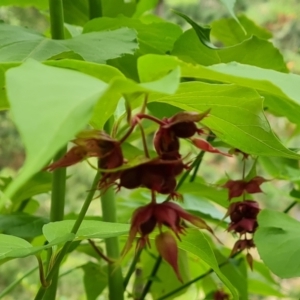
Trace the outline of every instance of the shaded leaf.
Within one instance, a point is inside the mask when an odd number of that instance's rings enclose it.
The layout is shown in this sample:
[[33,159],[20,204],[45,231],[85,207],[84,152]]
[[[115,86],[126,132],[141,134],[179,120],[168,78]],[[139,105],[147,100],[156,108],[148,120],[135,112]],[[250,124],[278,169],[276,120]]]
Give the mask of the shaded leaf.
[[83,279],[86,297],[87,300],[96,300],[97,298],[103,291],[107,285],[107,269],[106,267],[102,267],[98,264],[96,264],[92,262],[88,262],[88,263],[82,266],[84,273]]
[[[64,52],[73,52],[79,55],[85,60],[102,63],[110,59],[115,58],[127,53],[132,54],[137,49],[136,36],[135,32],[133,30],[126,28],[121,28],[114,31],[108,31],[95,33],[82,34],[66,40],[53,40],[45,37],[38,33],[28,29],[20,27],[4,24],[0,24],[0,57],[1,61],[23,61],[29,58],[31,58],[42,61],[58,55]],[[89,47],[86,46],[88,43]]]
[[49,220],[45,218],[31,215],[23,213],[15,213],[8,215],[0,215],[0,231],[4,234],[13,235],[22,238],[32,238],[37,236],[42,235],[42,228],[45,224],[49,222]]
[[287,68],[282,56],[277,48],[275,48],[271,42],[259,38],[254,35],[240,43],[230,47],[218,49],[209,49],[199,41],[195,32],[191,29],[182,34],[175,43],[172,52],[172,54],[189,63],[195,63],[206,66],[215,64],[233,62],[244,63],[242,64],[252,65],[267,69],[273,69],[282,72],[287,72]]
[[265,209],[260,212],[258,216],[258,228],[254,236],[254,240],[261,258],[273,273],[282,278],[300,277],[300,263],[298,258],[300,254],[300,222],[283,213]]
[[248,19],[246,15],[242,15],[238,17],[240,22],[247,32],[246,35],[241,28],[233,18],[228,19],[228,18],[221,19],[214,21],[211,25],[212,29],[211,30],[211,34],[224,44],[226,46],[232,46],[240,43],[248,39],[253,35],[259,38],[267,40],[272,38],[272,34],[264,28],[257,25],[252,20]]
[[[123,27],[127,27],[136,30],[139,43],[139,53],[143,54],[148,53],[159,53],[163,54],[172,49],[175,41],[180,35],[182,31],[179,26],[168,22],[145,24],[137,19],[132,19],[122,16],[120,16],[116,18],[109,18],[105,17],[91,20],[84,26],[84,33],[107,30],[114,30]],[[165,37],[162,39],[161,37]]]

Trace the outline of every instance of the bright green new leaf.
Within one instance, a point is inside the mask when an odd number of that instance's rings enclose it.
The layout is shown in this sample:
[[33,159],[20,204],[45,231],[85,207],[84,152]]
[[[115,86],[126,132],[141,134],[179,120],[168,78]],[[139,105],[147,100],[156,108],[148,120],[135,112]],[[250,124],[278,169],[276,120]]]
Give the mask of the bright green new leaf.
[[185,236],[182,236],[182,242],[178,243],[178,247],[190,253],[195,255],[211,267],[222,281],[228,288],[231,292],[233,296],[233,299],[239,299],[237,291],[231,283],[224,274],[220,270],[216,259],[212,249],[210,245],[201,231],[197,230],[189,230]]
[[[129,225],[127,224],[112,223],[90,220],[84,220],[81,225],[77,233],[76,234],[76,238],[80,240],[85,239],[91,239],[96,238],[103,239],[122,235],[128,233],[129,229]],[[46,224],[43,228],[43,233],[46,238],[50,242],[60,237],[65,235],[70,232],[73,226],[75,221],[71,220],[64,220],[66,221],[53,222]]]
[[261,258],[273,273],[282,278],[300,277],[300,263],[299,259],[300,251],[300,222],[283,213],[265,209],[260,212],[258,216],[258,228],[254,236],[254,240]]
[[152,94],[148,101],[164,102],[188,111],[204,112],[208,109],[211,109],[209,116],[204,119],[202,123],[210,128],[219,138],[233,147],[237,148],[247,153],[256,155],[279,156],[294,158],[298,158],[298,155],[287,149],[282,145],[272,132],[268,122],[263,113],[262,108],[263,106],[262,99],[256,91],[234,85],[216,84],[210,84],[199,82],[189,82],[185,83],[181,83],[176,94],[168,96],[164,96],[160,94]]
[[6,74],[7,90],[8,95],[14,120],[18,128],[26,149],[27,156],[25,164],[20,174],[8,188],[6,192],[8,197],[12,197],[17,190],[35,173],[43,168],[43,167],[64,144],[73,138],[75,134],[85,127],[91,117],[94,106],[107,88],[107,84],[93,77],[70,70],[45,66],[34,61],[28,61],[19,67],[8,70]]
[[226,46],[232,46],[240,43],[249,38],[253,35],[261,39],[267,40],[272,38],[272,34],[264,28],[257,25],[252,20],[248,19],[246,15],[242,15],[238,17],[240,22],[243,26],[247,32],[246,36],[244,32],[240,27],[233,18],[225,18],[214,21],[211,25],[211,34],[224,44]]
[[178,40],[175,42],[172,54],[185,61],[191,63],[195,63],[206,66],[222,63],[235,62],[256,66],[267,69],[273,69],[282,72],[287,72],[287,68],[282,56],[277,48],[275,48],[271,42],[259,38],[255,36],[253,36],[236,45],[229,47],[217,49],[210,49],[200,42],[194,30],[190,29],[180,36]]

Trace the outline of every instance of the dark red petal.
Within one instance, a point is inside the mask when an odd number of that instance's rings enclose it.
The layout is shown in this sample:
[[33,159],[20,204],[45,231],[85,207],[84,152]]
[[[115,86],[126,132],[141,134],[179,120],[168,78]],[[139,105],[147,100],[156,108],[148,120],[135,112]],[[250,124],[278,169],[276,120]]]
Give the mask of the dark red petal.
[[246,258],[247,262],[253,272],[253,258],[251,254],[249,253],[247,253]]
[[185,112],[187,111],[180,112],[175,115],[167,120],[167,123],[171,126],[177,123],[188,122],[198,122],[208,115],[211,109],[209,109],[202,113],[192,112]]
[[197,131],[198,130],[196,124],[191,122],[182,122],[174,124],[170,127],[172,131],[178,138],[189,138],[193,136]]
[[245,187],[247,183],[242,180],[230,180],[226,182],[222,187],[228,188],[229,192],[229,200],[231,200],[233,198],[241,196],[245,190]]
[[160,127],[156,133],[155,132],[154,141],[154,145],[155,149],[158,154],[158,155],[162,155],[166,153],[175,154],[177,157],[180,146],[179,140],[176,136],[174,132],[168,128],[166,128]]
[[231,155],[227,153],[222,152],[216,148],[213,147],[210,143],[205,140],[199,138],[196,138],[192,139],[193,144],[198,148],[204,151],[220,154],[226,156],[231,157]]
[[71,166],[81,161],[86,157],[87,153],[84,147],[78,146],[74,146],[61,158],[57,161],[44,168],[44,170],[47,170],[52,171],[58,168]]
[[253,178],[248,182],[247,183],[246,187],[246,191],[251,194],[252,193],[258,193],[263,191],[260,189],[260,185],[265,182],[268,181],[262,177],[258,176],[257,176]]
[[155,239],[156,247],[159,253],[166,262],[168,262],[173,269],[179,281],[183,283],[183,281],[179,271],[178,262],[178,250],[176,240],[173,235],[169,232],[168,231],[166,232],[160,233]]

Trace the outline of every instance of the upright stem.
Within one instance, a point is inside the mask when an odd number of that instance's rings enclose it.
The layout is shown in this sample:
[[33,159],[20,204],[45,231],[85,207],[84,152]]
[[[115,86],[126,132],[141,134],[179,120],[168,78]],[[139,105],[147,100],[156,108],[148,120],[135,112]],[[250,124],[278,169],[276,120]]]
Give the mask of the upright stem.
[[97,18],[102,16],[102,4],[101,0],[89,0],[89,18],[92,19]]
[[[76,234],[85,216],[87,211],[90,204],[93,199],[96,188],[98,183],[101,176],[101,172],[98,172],[95,177],[91,188],[87,196],[79,214],[77,219],[74,224],[72,229],[71,232],[72,233]],[[46,282],[50,283],[58,272],[60,264],[64,258],[68,251],[70,246],[73,242],[71,240],[64,245],[62,249],[57,256],[53,265],[53,266],[46,277]],[[43,299],[46,292],[46,289],[42,286],[41,286],[35,298],[35,300],[39,300]]]
[[49,0],[49,9],[50,15],[51,29],[51,33],[52,39],[64,39],[64,19],[63,8],[63,4],[62,0]]
[[[122,272],[121,268],[117,267],[113,264],[108,264],[108,277],[109,299],[112,300],[116,300],[116,299],[120,300],[124,299],[124,290]],[[109,188],[101,197],[102,213],[103,221],[108,222],[117,222],[115,197],[113,189]],[[106,250],[107,256],[113,259],[117,259],[120,257],[119,248],[118,237],[110,238],[105,240]]]
[[[64,216],[65,196],[66,172],[66,168],[61,168],[53,172],[52,191],[51,201],[50,216],[50,221],[53,222],[63,220]],[[52,39],[64,39],[64,22],[63,7],[62,0],[49,0],[50,21],[51,25],[51,33]],[[56,298],[59,268],[58,267],[55,275],[54,275],[52,280],[51,285],[47,291],[46,295],[46,299],[53,300]],[[54,158],[54,160],[57,160],[66,154],[67,147],[65,147],[58,152]],[[48,255],[48,261],[46,269],[48,269],[50,258],[50,249]]]

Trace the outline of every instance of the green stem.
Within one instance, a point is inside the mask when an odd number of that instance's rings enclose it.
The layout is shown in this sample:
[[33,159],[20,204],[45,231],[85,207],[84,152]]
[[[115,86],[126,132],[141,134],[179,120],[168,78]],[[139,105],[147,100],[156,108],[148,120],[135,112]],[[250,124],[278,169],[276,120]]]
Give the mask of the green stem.
[[[62,168],[57,170],[53,172],[52,191],[51,202],[50,217],[50,221],[53,222],[63,220],[64,215],[65,195],[66,173],[66,169]],[[50,23],[52,39],[64,39],[64,24],[63,5],[62,0],[49,0]],[[52,283],[47,291],[46,299],[53,300],[56,298],[57,285],[58,281],[59,269],[58,267],[57,270],[53,277]],[[65,147],[58,152],[54,158],[54,160],[57,160],[66,154],[67,147]],[[48,269],[51,257],[49,251],[48,254],[46,269]]]
[[52,39],[64,39],[64,21],[63,4],[62,0],[49,0],[49,9],[50,15],[51,29],[51,33]]
[[[71,233],[76,234],[85,216],[90,204],[93,199],[101,174],[102,173],[98,172],[95,177],[91,188],[87,196],[83,205],[76,221],[72,228]],[[46,277],[46,282],[51,282],[59,269],[59,267],[62,261],[67,253],[69,248],[73,241],[69,241],[64,245],[62,249],[57,256],[53,265],[53,266]],[[41,286],[35,298],[35,300],[42,300],[46,292],[46,289],[42,286]]]
[[[116,299],[120,300],[124,299],[124,290],[122,272],[121,268],[113,264],[108,264],[108,277],[109,299],[112,300],[116,300]],[[102,215],[104,222],[117,222],[115,197],[113,189],[109,187],[104,193],[101,197]],[[106,251],[107,256],[113,259],[117,259],[120,257],[119,248],[118,237],[114,237],[105,239]]]
[[282,212],[287,213],[295,206],[295,205],[299,203],[298,201],[294,201]]
[[123,286],[124,284],[124,290],[125,290],[127,286],[132,275],[136,269],[136,265],[138,262],[140,258],[140,256],[142,252],[142,248],[139,248],[137,252],[133,259],[128,271],[124,279]]
[[147,283],[144,288],[142,294],[140,298],[141,300],[145,298],[150,289],[153,282],[153,280],[157,272],[162,261],[162,257],[160,256],[159,256],[156,261],[151,273],[150,277],[147,282]]
[[102,17],[102,1],[100,0],[89,0],[89,18],[92,19],[100,17]]
[[[61,168],[53,171],[52,184],[51,202],[50,215],[50,222],[54,222],[63,220],[64,216],[65,197],[66,181],[66,168]],[[45,297],[46,299],[53,300],[56,298],[56,294],[58,282],[59,270],[58,268],[57,271],[54,275],[51,284],[47,290]],[[64,156],[67,150],[66,146],[55,155],[54,160],[55,161],[59,159]],[[49,269],[49,265],[51,258],[51,250],[49,249],[48,251],[46,269],[47,270]]]

